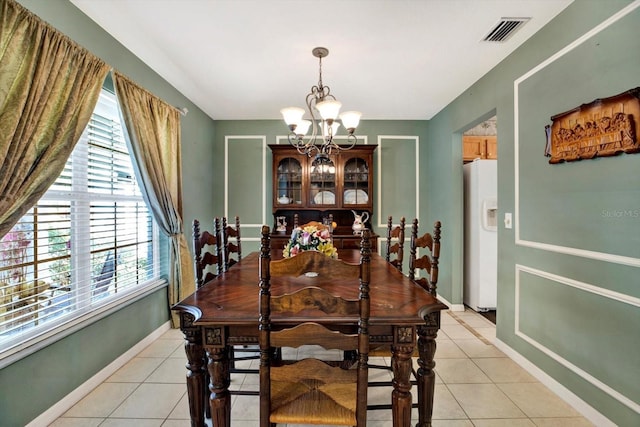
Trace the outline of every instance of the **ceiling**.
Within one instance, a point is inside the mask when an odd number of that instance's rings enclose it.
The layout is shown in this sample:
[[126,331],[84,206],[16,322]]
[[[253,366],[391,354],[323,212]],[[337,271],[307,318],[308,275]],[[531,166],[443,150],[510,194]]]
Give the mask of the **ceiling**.
[[[69,0],[215,120],[240,119],[277,119],[281,108],[289,106],[304,107],[306,95],[318,81],[318,59],[312,56],[311,50],[318,45],[328,48],[330,53],[322,62],[323,82],[343,105],[343,110],[360,110],[364,119],[429,119],[448,104],[571,3],[572,0],[123,0],[117,1]],[[498,43],[481,41],[503,17],[531,17],[507,41]]]

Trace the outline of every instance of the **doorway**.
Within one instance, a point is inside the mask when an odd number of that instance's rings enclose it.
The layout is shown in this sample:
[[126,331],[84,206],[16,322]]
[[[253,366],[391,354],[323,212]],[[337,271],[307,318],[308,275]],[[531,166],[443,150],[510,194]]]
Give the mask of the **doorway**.
[[495,324],[496,319],[497,295],[497,189],[497,117],[494,115],[479,122],[462,133],[463,151],[464,238],[463,273],[463,301],[465,306],[481,314]]

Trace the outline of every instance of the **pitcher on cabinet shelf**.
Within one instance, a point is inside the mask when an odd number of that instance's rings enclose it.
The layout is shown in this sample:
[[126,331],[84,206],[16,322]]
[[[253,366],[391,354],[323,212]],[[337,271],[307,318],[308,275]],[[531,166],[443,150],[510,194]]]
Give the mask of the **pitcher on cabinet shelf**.
[[354,221],[352,227],[353,233],[357,235],[361,234],[364,229],[366,229],[365,223],[369,218],[369,214],[365,211],[361,214],[363,215],[358,215],[356,211],[352,210],[352,212],[354,216]]

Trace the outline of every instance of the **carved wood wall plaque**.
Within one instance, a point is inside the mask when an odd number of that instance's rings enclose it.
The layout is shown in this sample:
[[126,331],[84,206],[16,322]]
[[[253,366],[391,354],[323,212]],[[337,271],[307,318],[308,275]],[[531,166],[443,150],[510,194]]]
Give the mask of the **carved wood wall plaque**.
[[638,123],[640,115],[640,87],[638,87],[611,97],[595,100],[566,112],[551,117],[552,122],[551,131],[548,135],[550,139],[549,162],[553,164],[568,161],[572,161],[617,155],[621,153],[640,153],[640,143],[637,138],[640,129]]

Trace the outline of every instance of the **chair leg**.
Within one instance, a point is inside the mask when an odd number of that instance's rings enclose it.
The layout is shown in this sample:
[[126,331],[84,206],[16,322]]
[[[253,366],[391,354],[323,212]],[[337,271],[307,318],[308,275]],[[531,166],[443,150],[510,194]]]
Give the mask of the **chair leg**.
[[229,349],[228,353],[228,357],[230,370],[234,370],[235,368],[235,355],[234,348],[233,346],[229,346],[228,349]]
[[204,405],[205,411],[205,417],[209,419],[211,418],[210,394],[210,390],[209,388],[211,379],[209,374],[207,371],[205,374],[205,401]]
[[[233,346],[228,346],[228,351],[229,375],[227,379],[229,384],[231,384],[231,374],[257,374],[260,372],[256,369],[246,368],[237,368],[235,363],[236,359],[236,353]],[[232,395],[241,395],[258,396],[260,391],[235,390],[230,388],[228,392]],[[255,358],[257,357],[248,357],[243,359],[242,357],[238,357],[239,360],[246,360]]]

